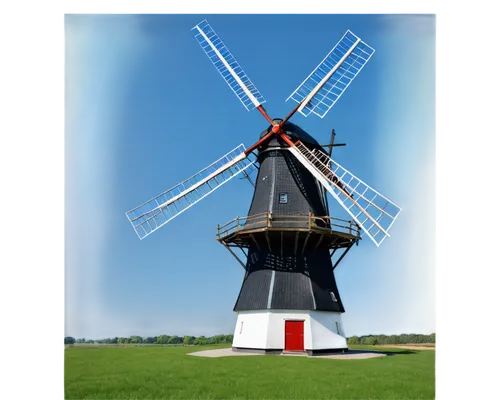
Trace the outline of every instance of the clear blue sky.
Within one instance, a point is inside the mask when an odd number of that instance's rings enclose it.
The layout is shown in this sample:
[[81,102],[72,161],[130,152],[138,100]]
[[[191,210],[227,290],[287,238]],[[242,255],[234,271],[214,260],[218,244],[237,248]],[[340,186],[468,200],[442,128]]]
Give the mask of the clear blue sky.
[[[124,213],[200,170],[239,144],[252,145],[267,124],[257,111],[247,112],[219,75],[193,37],[189,29],[206,17],[266,99],[265,106],[271,117],[284,117],[295,104],[284,100],[318,64],[348,28],[377,50],[369,62],[325,118],[295,116],[292,120],[324,144],[335,127],[338,142],[348,143],[333,153],[337,161],[404,209],[380,249],[367,239],[352,249],[335,272],[345,309],[344,324],[347,335],[375,333],[432,333],[435,329],[435,20],[434,16],[304,15],[273,16],[257,15],[149,15],[67,15],[66,20],[66,145],[65,187],[66,195],[66,284],[65,335],[98,339],[113,336],[174,334],[209,335],[233,332],[236,315],[232,311],[245,272],[224,247],[215,241],[216,225],[247,214],[253,190],[246,180],[234,180],[149,237],[140,242]],[[334,216],[349,219],[339,207],[332,207]]]

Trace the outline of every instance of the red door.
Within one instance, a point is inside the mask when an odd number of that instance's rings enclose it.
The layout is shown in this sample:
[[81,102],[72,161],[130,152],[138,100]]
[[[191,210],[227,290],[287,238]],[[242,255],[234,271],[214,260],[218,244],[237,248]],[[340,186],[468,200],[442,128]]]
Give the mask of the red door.
[[303,339],[304,331],[304,321],[285,321],[285,351],[304,351],[304,337]]

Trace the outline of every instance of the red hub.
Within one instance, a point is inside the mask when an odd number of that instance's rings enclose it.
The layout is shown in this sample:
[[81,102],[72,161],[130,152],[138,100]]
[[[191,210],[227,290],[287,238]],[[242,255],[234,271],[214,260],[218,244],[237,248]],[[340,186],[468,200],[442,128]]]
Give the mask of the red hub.
[[274,126],[273,124],[272,131],[272,132],[276,134],[279,133],[280,129],[280,125],[279,124],[275,124]]

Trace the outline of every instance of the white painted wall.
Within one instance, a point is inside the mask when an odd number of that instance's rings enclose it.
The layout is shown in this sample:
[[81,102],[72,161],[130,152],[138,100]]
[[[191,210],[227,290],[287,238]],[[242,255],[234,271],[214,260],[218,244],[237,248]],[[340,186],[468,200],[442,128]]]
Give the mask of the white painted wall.
[[[311,327],[313,339],[311,350],[335,348],[347,348],[347,343],[344,336],[344,332],[341,320],[341,314],[337,313],[320,311],[310,311],[311,321]],[[337,323],[338,325],[339,333],[337,333]]]
[[233,347],[263,349],[267,348],[267,339],[268,329],[269,313],[266,309],[261,311],[241,312],[238,314],[233,341]]
[[[341,314],[336,312],[309,311],[293,310],[259,310],[255,311],[249,311],[239,312],[234,333],[233,347],[264,349],[284,349],[285,335],[285,320],[304,320],[304,348],[307,350],[313,350],[343,348],[347,348],[347,345],[341,321]],[[338,335],[336,321],[340,330]]]

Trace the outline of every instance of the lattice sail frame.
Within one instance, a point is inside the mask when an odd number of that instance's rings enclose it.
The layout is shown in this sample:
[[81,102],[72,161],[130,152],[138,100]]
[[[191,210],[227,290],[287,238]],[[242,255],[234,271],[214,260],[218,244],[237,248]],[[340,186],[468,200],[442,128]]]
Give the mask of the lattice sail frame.
[[226,82],[248,111],[252,110],[265,102],[264,98],[243,70],[232,54],[205,19],[190,30],[194,33],[196,39],[210,60]]
[[298,140],[294,146],[289,148],[292,153],[332,195],[351,216],[370,239],[378,246],[389,236],[389,230],[401,211],[400,207],[374,189],[322,152],[310,150]]
[[241,144],[234,149],[196,174],[159,195],[126,213],[127,216],[138,236],[141,240],[155,231],[185,211],[230,180],[254,165],[257,160],[253,154],[245,155],[245,145]]
[[298,110],[301,114],[307,117],[312,113],[323,118],[338,100],[350,84],[372,56],[375,50],[364,42],[348,29],[344,35],[323,60],[313,71],[286,100],[292,99],[298,103],[304,102]]

